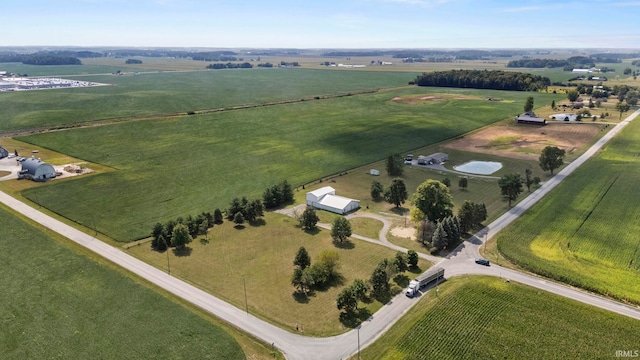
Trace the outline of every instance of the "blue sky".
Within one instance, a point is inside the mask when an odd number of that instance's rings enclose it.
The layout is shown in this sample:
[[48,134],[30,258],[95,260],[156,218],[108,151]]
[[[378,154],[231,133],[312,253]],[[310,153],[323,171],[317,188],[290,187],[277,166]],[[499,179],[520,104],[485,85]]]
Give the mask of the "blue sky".
[[242,47],[271,48],[640,48],[640,0],[594,0],[570,1],[528,0],[507,1],[493,0],[310,0],[305,1],[275,0],[24,0],[9,0],[2,3],[3,15],[0,19],[0,46],[148,46],[237,48]]

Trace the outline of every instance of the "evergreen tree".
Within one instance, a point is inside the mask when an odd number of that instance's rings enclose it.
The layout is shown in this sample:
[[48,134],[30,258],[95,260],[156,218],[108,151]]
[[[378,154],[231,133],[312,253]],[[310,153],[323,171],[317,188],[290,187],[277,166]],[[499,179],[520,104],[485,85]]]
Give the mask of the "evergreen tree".
[[217,207],[214,211],[213,218],[214,221],[213,222],[217,224],[221,224],[223,221],[223,216],[222,211],[218,208]]
[[432,238],[432,243],[434,247],[436,250],[440,250],[444,249],[447,245],[447,235],[444,229],[442,222],[438,222],[437,226]]
[[416,268],[418,264],[419,258],[418,253],[413,250],[408,250],[407,255],[407,262],[409,267],[412,268]]
[[295,257],[293,264],[303,270],[309,266],[310,266],[311,262],[311,258],[309,256],[307,251],[304,247],[300,247]]

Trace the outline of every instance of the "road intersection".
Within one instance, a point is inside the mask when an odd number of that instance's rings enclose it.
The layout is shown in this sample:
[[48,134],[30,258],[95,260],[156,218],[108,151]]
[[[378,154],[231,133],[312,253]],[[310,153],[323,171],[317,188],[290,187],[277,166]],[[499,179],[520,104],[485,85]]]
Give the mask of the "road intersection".
[[[0,202],[26,217],[54,231],[154,284],[276,347],[289,359],[342,359],[350,356],[373,342],[385,332],[415,304],[419,301],[419,297],[411,299],[399,294],[355,330],[336,336],[324,338],[311,338],[283,330],[225,302],[126,253],[70,226],[0,191]],[[588,150],[517,205],[459,246],[445,259],[422,255],[430,260],[438,260],[437,265],[445,268],[447,277],[476,274],[499,276],[627,316],[640,320],[640,309],[620,303],[564,285],[531,275],[494,265],[489,267],[476,265],[473,260],[479,256],[479,249],[482,244],[512,222],[554,188],[566,177],[595,153],[626,125],[640,114],[640,109],[617,125]],[[386,235],[379,240],[360,238],[399,250],[407,250],[387,242]],[[383,228],[384,235],[389,228],[386,224]],[[384,217],[374,216],[385,223]]]

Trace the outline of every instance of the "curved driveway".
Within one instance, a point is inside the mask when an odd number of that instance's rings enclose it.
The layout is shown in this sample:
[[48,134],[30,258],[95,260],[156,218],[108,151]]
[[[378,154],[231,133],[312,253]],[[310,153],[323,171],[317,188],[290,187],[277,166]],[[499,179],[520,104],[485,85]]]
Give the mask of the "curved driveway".
[[[143,262],[116,248],[102,242],[35,209],[0,191],[0,201],[17,212],[62,235],[158,286],[196,305],[222,319],[278,348],[290,359],[341,359],[357,353],[359,344],[361,349],[374,341],[392,325],[417,302],[416,298],[410,299],[401,294],[394,298],[360,326],[360,328],[341,335],[325,338],[311,338],[288,332],[253,316],[193,286]],[[640,313],[639,309],[533,276],[497,266],[485,267],[476,265],[473,260],[478,254],[478,249],[486,239],[494,235],[511,222],[551,190],[563,179],[596,152],[609,140],[640,113],[639,109],[616,126],[586,152],[509,211],[453,251],[447,258],[440,261],[438,265],[445,268],[449,277],[467,274],[483,274],[497,276],[504,276],[512,280],[640,320]],[[382,245],[390,245],[380,241],[373,241]],[[393,248],[405,250],[394,245]]]

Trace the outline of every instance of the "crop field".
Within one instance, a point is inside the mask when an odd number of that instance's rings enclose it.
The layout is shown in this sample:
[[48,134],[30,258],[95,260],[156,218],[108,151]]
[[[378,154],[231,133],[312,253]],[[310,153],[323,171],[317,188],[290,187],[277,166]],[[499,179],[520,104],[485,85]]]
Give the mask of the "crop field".
[[0,131],[19,130],[46,127],[55,127],[90,121],[109,119],[127,119],[131,117],[178,113],[251,104],[261,104],[270,102],[358,92],[405,85],[416,77],[417,73],[385,72],[346,72],[323,70],[286,69],[237,69],[239,70],[172,72],[155,72],[135,76],[95,75],[78,77],[84,81],[90,81],[112,85],[96,87],[0,93],[0,105],[3,117],[0,123]]
[[[2,266],[0,285],[2,292],[0,299],[0,357],[7,359],[76,358],[91,359],[99,358],[214,359],[245,359],[244,351],[229,333],[178,304],[110,268],[105,264],[85,256],[67,245],[0,208],[0,221],[2,228],[0,239],[3,249],[0,255]],[[264,347],[257,353],[251,354],[255,347],[246,355],[267,358],[269,353]]]
[[[168,254],[151,250],[148,242],[128,249],[129,253],[161,269],[170,268],[171,275],[181,278],[240,308],[245,309],[244,287],[246,283],[246,298],[249,312],[290,331],[295,331],[295,325],[308,336],[331,336],[348,330],[339,320],[339,312],[335,304],[338,293],[355,279],[368,280],[376,265],[384,258],[394,258],[395,251],[363,241],[352,240],[341,245],[334,245],[328,229],[310,233],[301,230],[293,218],[274,213],[267,213],[265,217],[266,226],[250,226],[240,229],[235,228],[233,223],[227,221],[212,228],[207,235],[208,243],[200,241],[202,236],[191,243],[189,254],[177,254],[170,250]],[[342,277],[334,286],[315,291],[307,297],[294,294],[295,288],[289,283],[294,269],[293,260],[301,245],[307,249],[313,264],[317,256],[326,249],[335,250],[339,255],[340,273]],[[430,264],[423,259],[419,263],[420,270],[405,273],[398,278],[398,282],[391,281],[393,292],[398,292],[408,284],[409,279],[426,270]],[[358,307],[367,309],[372,315],[384,304],[372,299]]]
[[[87,161],[104,165],[119,170],[62,182],[54,181],[24,192],[25,196],[72,220],[86,225],[94,223],[97,230],[121,242],[146,237],[155,222],[225,207],[233,197],[259,198],[265,188],[285,179],[295,186],[379,160],[394,152],[401,152],[452,138],[503,119],[520,110],[528,93],[500,92],[449,89],[445,92],[475,95],[477,99],[457,99],[413,105],[397,103],[390,100],[398,95],[435,92],[444,90],[411,87],[370,94],[202,115],[176,117],[154,121],[142,121],[40,134],[19,139]],[[542,103],[553,94],[534,94]],[[502,102],[487,102],[485,96],[504,98]]]
[[640,230],[640,209],[637,205],[637,180],[640,176],[638,155],[640,151],[640,123],[636,120],[625,128],[600,154],[582,166],[551,194],[530,210],[497,237],[497,247],[507,259],[530,271],[599,293],[635,303],[640,303],[640,241],[637,234]]
[[440,286],[438,297],[432,289],[394,326],[373,344],[362,351],[362,359],[519,359],[526,358],[549,359],[608,359],[614,357],[616,350],[636,349],[638,344],[638,321],[512,282],[508,283],[496,278],[474,276],[449,280]]

